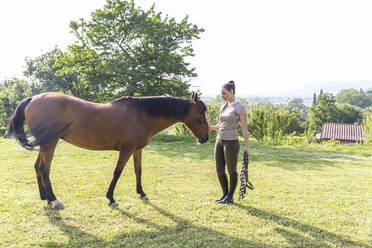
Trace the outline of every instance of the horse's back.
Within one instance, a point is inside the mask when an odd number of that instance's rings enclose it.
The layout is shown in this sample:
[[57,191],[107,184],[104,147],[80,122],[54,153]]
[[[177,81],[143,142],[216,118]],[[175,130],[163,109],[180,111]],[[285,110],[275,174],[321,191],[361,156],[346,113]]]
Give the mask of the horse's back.
[[[55,128],[69,126],[60,136],[68,142],[83,148],[95,150],[115,150],[120,149],[124,142],[132,143],[130,136],[136,139],[143,138],[138,136],[133,136],[133,128],[140,128],[141,122],[138,120],[139,116],[133,114],[133,110],[124,104],[118,106],[110,103],[104,104],[93,103],[79,98],[58,93],[44,93],[34,97],[25,111],[26,121],[30,127],[42,125],[49,125]],[[125,135],[126,141],[122,140]]]
[[72,121],[67,119],[69,113],[80,111],[83,109],[88,108],[88,106],[94,104],[81,99],[75,97],[66,95],[61,93],[53,92],[47,92],[49,93],[44,93],[34,96],[31,101],[28,105],[25,110],[26,121],[29,126],[35,125],[39,125],[39,123],[47,121],[51,122],[67,122]]

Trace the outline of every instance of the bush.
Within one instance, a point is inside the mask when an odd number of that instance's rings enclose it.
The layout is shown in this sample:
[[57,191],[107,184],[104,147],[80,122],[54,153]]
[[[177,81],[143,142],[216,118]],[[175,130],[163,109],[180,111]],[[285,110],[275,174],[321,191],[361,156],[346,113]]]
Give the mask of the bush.
[[177,136],[192,136],[191,130],[190,132],[189,129],[182,123],[178,123],[174,125],[173,128],[170,133],[173,134]]
[[308,143],[307,140],[306,136],[298,136],[294,133],[288,135],[279,137],[279,142],[282,144],[293,145],[297,145],[305,143]]
[[365,115],[364,119],[363,124],[365,135],[366,143],[372,143],[372,111],[370,112],[366,112]]
[[24,99],[32,96],[36,94],[40,93],[40,89],[38,88],[36,84],[29,83],[23,80],[18,79],[14,78],[10,80],[6,80],[0,84],[0,136],[5,135],[10,117],[19,103]]
[[260,104],[252,105],[248,114],[248,130],[250,134],[254,136],[258,140],[262,140],[267,139],[276,140],[281,136],[285,136],[291,134],[298,135],[304,132],[306,123],[302,118],[301,114],[296,110],[289,111],[288,107],[282,105],[278,106],[274,106],[273,104],[261,103]]
[[[210,123],[213,124],[217,123],[218,122],[219,108],[220,108],[219,104],[214,103],[212,104],[208,104],[208,110],[206,116]],[[175,124],[170,132],[172,134],[178,136],[192,136],[192,134],[186,126],[182,123],[178,123],[176,124]],[[215,131],[210,131],[210,136],[215,137],[217,132]]]

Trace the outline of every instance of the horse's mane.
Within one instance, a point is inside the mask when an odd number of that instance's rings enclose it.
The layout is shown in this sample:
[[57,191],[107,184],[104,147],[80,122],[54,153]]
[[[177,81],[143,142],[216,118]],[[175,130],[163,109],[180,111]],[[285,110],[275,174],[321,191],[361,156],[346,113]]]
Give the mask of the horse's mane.
[[191,104],[191,100],[182,98],[170,97],[123,97],[112,102],[114,103],[128,103],[134,106],[137,110],[145,113],[153,117],[178,117],[176,118],[182,117],[188,114]]

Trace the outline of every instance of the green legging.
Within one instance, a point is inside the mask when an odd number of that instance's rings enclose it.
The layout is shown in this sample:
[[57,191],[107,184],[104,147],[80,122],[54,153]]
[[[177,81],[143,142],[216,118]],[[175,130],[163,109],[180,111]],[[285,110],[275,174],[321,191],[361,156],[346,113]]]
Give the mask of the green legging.
[[[238,178],[237,167],[238,157],[240,146],[239,140],[223,140],[217,139],[215,145],[214,154],[217,173],[218,178],[224,195],[228,194],[232,198],[237,185]],[[226,164],[230,177],[230,187],[228,187],[228,183],[227,176],[225,172],[225,166]]]

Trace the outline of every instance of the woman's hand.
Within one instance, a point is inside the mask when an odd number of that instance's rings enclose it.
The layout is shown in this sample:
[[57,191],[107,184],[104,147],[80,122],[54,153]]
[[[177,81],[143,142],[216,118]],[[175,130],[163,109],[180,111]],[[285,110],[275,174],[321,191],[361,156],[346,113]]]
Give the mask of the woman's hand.
[[213,130],[213,128],[211,124],[210,124],[208,120],[208,128]]
[[248,143],[245,147],[244,152],[247,152],[245,153],[249,154],[249,150],[250,150],[249,144]]
[[215,125],[211,125],[208,121],[208,125],[209,129],[214,130],[219,130],[219,126],[220,124]]

